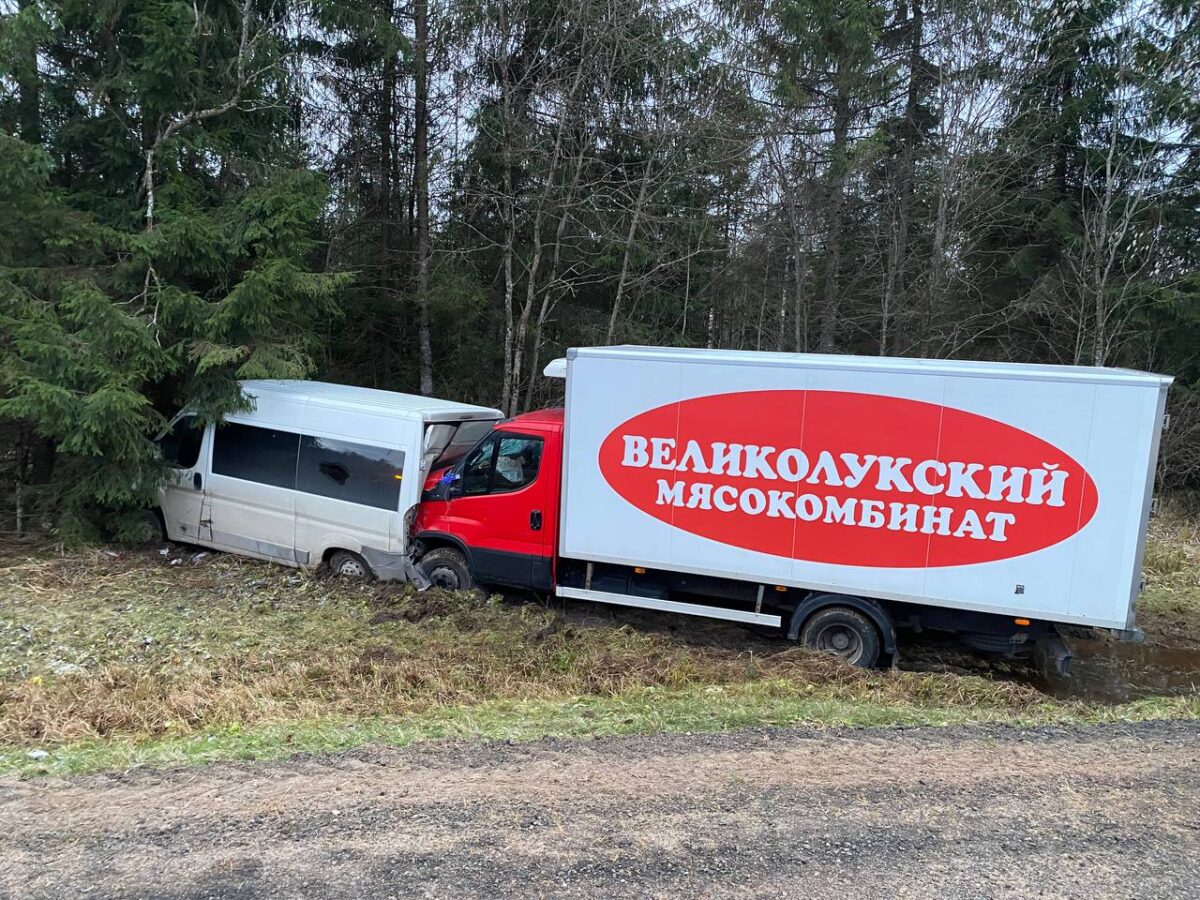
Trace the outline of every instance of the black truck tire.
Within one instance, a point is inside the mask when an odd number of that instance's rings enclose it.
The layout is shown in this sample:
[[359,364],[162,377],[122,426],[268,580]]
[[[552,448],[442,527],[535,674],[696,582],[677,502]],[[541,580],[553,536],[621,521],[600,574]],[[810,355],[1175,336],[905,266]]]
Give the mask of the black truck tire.
[[873,668],[878,662],[881,649],[880,635],[876,627],[863,613],[845,606],[829,606],[817,610],[805,621],[799,636],[800,643],[811,649],[836,655],[852,665],[863,668]]
[[445,590],[458,591],[472,591],[475,587],[475,582],[469,565],[463,553],[452,547],[437,547],[422,556],[417,565],[431,582],[431,586]]

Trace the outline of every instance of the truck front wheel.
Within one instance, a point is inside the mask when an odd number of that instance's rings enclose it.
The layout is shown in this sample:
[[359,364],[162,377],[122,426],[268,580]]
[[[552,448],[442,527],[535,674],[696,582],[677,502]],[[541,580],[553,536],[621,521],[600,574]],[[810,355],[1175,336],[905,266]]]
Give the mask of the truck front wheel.
[[880,654],[881,645],[879,633],[873,623],[862,613],[845,606],[832,606],[817,610],[805,621],[799,636],[800,644],[817,651],[836,655],[852,665],[864,668],[871,668],[877,664]]
[[419,559],[418,566],[430,581],[433,587],[453,591],[468,591],[473,589],[475,585],[469,565],[464,555],[457,549],[450,547],[439,547],[431,550]]

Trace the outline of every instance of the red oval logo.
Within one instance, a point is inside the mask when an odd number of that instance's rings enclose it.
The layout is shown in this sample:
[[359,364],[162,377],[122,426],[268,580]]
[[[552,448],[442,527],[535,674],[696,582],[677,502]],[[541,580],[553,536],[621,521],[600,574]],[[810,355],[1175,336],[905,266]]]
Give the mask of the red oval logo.
[[607,483],[627,501],[658,520],[695,535],[753,551],[814,562],[873,567],[935,567],[965,565],[1015,557],[1054,545],[1081,530],[1095,514],[1099,497],[1093,480],[1078,462],[1048,442],[1001,421],[933,403],[861,393],[822,391],[756,391],[697,397],[645,411],[614,429],[601,444],[598,461]]

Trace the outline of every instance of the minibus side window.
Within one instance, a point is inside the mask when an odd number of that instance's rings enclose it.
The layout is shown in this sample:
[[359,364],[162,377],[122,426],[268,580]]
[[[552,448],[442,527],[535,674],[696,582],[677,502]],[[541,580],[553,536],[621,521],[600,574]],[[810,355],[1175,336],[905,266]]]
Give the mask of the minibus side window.
[[173,466],[182,469],[191,469],[196,465],[201,449],[203,434],[203,429],[198,426],[195,415],[187,415],[176,421],[169,431],[158,440],[159,449],[164,460]]
[[292,490],[295,486],[297,453],[300,438],[299,434],[282,430],[231,423],[216,427],[215,432],[212,465],[212,473]]
[[296,488],[307,493],[388,510],[398,510],[405,455],[403,451],[320,437],[305,435],[301,438]]

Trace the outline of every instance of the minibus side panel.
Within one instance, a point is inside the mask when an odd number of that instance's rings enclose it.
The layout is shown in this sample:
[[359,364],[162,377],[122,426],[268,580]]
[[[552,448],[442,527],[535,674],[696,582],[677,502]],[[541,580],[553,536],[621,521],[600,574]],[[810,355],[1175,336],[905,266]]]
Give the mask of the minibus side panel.
[[370,549],[387,554],[403,554],[403,530],[399,523],[403,510],[412,505],[410,484],[419,481],[421,434],[417,420],[385,416],[314,401],[307,408],[297,467],[295,543],[298,552],[305,555],[309,564],[318,564],[330,549],[339,548],[361,553]]
[[220,548],[287,563],[306,563],[295,551],[295,464],[304,402],[267,395],[256,399],[253,413],[230,415],[226,423],[217,427],[213,441],[210,465],[211,473],[205,486],[209,501],[213,545]]

